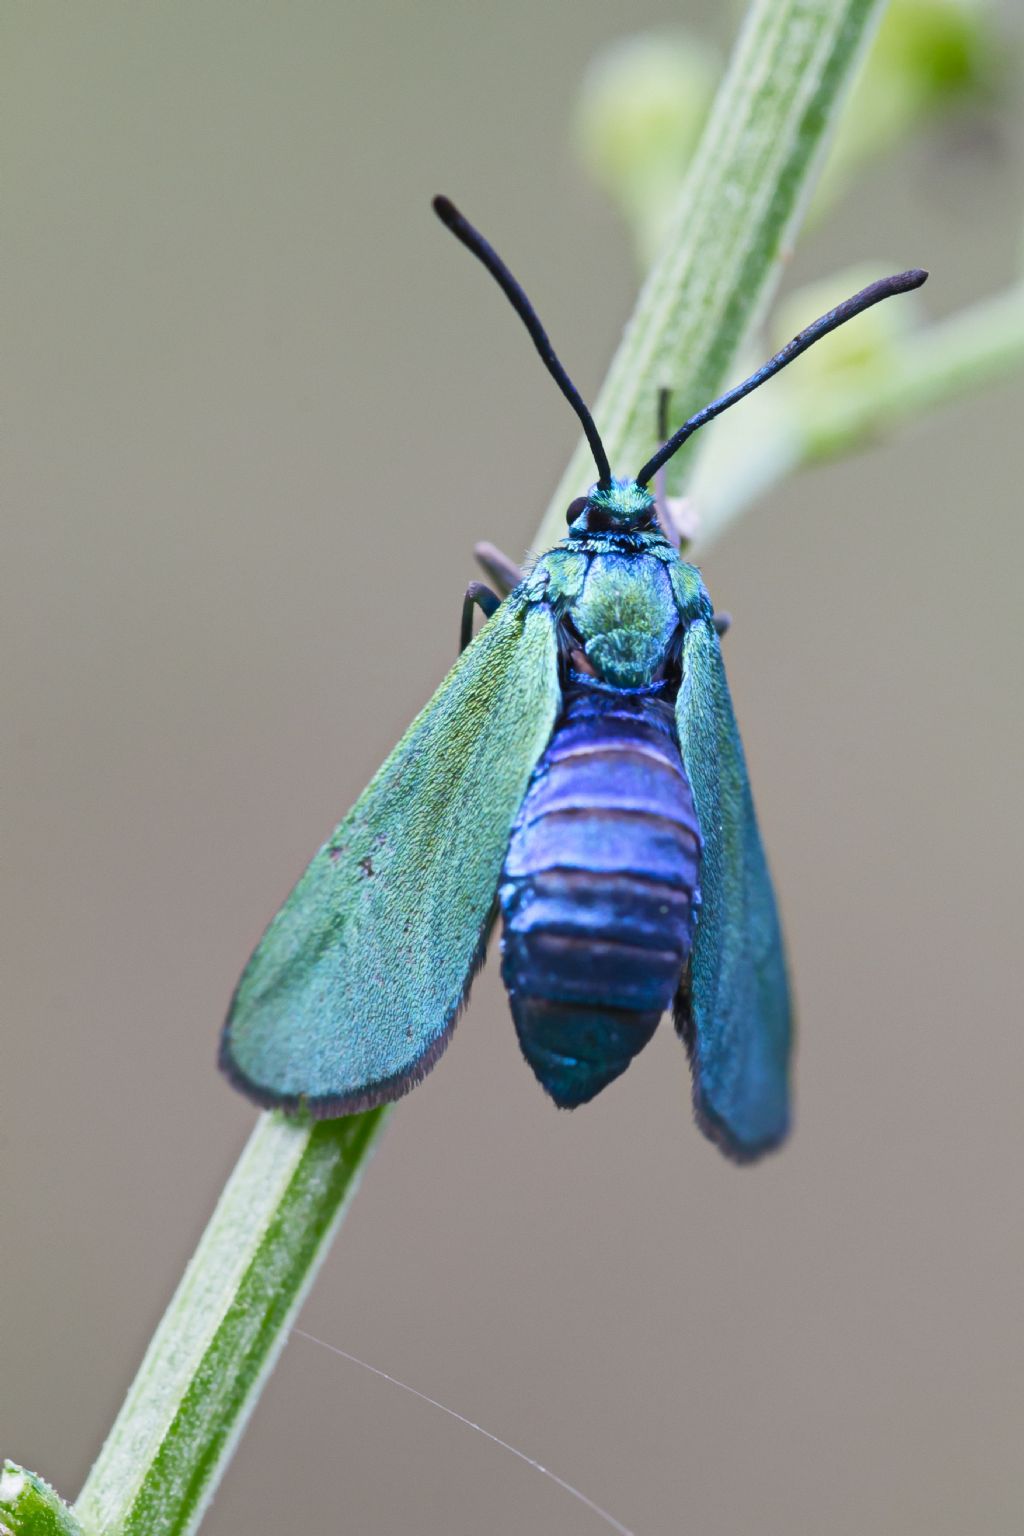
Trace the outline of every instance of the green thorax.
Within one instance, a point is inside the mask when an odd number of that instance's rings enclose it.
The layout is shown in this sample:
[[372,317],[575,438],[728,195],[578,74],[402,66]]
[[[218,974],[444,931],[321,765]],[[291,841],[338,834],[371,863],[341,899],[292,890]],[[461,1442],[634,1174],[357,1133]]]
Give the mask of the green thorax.
[[583,641],[584,654],[600,680],[619,688],[642,687],[655,679],[679,626],[679,617],[666,564],[654,554],[590,554],[582,591],[566,614]]
[[605,489],[595,489],[570,511],[575,511],[567,538],[538,560],[525,584],[527,597],[548,603],[579,638],[584,661],[600,681],[617,688],[641,688],[657,679],[680,628],[711,609],[697,570],[683,562],[657,526],[651,493],[632,482],[617,481]]

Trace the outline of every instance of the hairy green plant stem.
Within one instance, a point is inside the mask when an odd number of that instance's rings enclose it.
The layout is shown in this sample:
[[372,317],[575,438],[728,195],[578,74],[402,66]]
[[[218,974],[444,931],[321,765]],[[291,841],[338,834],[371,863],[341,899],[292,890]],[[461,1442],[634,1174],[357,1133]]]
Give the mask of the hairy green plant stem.
[[[674,424],[714,397],[743,338],[770,299],[852,75],[884,9],[883,0],[757,0],[750,10],[681,192],[663,254],[649,273],[593,411],[616,473],[634,474],[656,446],[657,395],[661,387],[671,388]],[[542,523],[535,547],[544,549],[563,535],[565,506],[594,480],[594,469],[584,444],[574,455]],[[671,486],[679,485],[690,450],[687,446],[669,468]]]
[[[340,1121],[301,1126],[274,1115],[262,1115],[154,1339],[74,1510],[89,1536],[185,1536],[196,1529],[384,1122],[377,1111]],[[648,281],[600,398],[598,414],[607,446],[620,466],[635,470],[651,451],[657,386],[670,383],[679,415],[711,396],[771,288],[804,201],[829,127],[883,0],[754,0],[680,201],[665,254]],[[576,453],[538,537],[542,547],[560,537],[565,504],[592,477],[584,454]]]
[[167,1536],[196,1529],[347,1206],[388,1114],[379,1109],[337,1120],[303,1125],[275,1113],[262,1113],[145,1356],[137,1376],[74,1508],[85,1531],[121,1536]]

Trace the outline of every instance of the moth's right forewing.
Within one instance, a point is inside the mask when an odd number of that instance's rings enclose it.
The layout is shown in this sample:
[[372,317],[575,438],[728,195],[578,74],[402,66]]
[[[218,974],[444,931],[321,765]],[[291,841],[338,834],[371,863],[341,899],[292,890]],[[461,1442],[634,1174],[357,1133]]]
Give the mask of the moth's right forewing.
[[701,894],[687,994],[679,1002],[679,1023],[690,1052],[694,1078],[694,1104],[698,1123],[731,1157],[747,1162],[781,1143],[789,1126],[789,1071],[792,1035],[791,1007],[782,934],[770,874],[761,841],[744,756],[716,634],[710,618],[699,618],[687,628],[683,656],[683,682],[677,701],[677,728],[703,838],[700,878]]
[[347,1113],[398,1097],[423,1076],[443,1050],[482,949],[510,831],[532,771],[550,736],[560,703],[554,621],[547,605],[526,603],[518,592],[507,599],[462,656],[301,879],[271,923],[239,982],[222,1038],[221,1065],[235,1083],[262,1104],[327,1116]]

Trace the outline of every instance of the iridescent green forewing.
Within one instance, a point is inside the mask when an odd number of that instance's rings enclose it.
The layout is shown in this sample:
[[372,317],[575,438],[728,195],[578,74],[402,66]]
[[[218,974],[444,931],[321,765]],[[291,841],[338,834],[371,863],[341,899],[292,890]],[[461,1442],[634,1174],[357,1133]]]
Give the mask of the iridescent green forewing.
[[785,1137],[789,1119],[788,1070],[791,1040],[791,1012],[782,937],[771,880],[759,834],[744,758],[722,661],[718,637],[708,619],[702,617],[689,625],[684,641],[683,678],[676,709],[680,746],[693,793],[703,840],[700,875],[701,899],[694,942],[688,999],[681,994],[678,1019],[693,1065],[695,1111],[702,1128],[732,1156],[747,1161],[776,1145]]
[[268,928],[239,982],[222,1039],[221,1064],[236,1083],[262,1104],[337,1116],[398,1097],[423,1076],[442,1053],[483,948],[509,834],[535,764],[550,738],[559,703],[554,622],[546,605],[529,606],[514,592],[470,645],[298,883]]

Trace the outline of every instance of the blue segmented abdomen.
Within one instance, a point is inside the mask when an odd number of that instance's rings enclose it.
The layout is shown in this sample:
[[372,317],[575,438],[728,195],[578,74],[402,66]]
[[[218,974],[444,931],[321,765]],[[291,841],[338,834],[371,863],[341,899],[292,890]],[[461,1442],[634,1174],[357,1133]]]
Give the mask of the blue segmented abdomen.
[[511,837],[498,892],[503,919],[502,971],[523,1053],[547,1092],[563,1108],[584,1103],[620,1074],[653,1033],[661,1015],[672,1006],[691,947],[699,878],[700,831],[676,736],[673,705],[653,693],[618,691],[575,680],[566,691],[563,710],[550,742],[533,775]]

